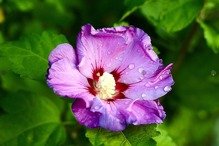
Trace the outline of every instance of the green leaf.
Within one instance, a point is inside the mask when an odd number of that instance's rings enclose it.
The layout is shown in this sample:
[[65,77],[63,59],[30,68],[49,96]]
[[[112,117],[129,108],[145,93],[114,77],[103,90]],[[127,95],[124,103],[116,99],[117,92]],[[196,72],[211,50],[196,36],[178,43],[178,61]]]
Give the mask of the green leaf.
[[129,8],[129,10],[133,8],[141,5],[145,3],[144,2],[147,0],[125,0],[124,3],[127,8],[128,10]]
[[126,11],[120,20],[121,21],[122,21],[131,14],[135,11],[142,5],[143,5],[146,0],[125,0],[124,3],[126,7],[127,10]]
[[219,14],[219,1],[213,0],[207,0],[201,12],[201,14],[199,18],[198,17],[198,22],[202,28],[204,32],[204,36],[206,40],[209,47],[216,53],[218,53],[219,51],[219,17],[218,12]]
[[33,9],[34,7],[34,5],[36,1],[34,0],[14,0],[9,2],[13,3],[11,4],[14,5],[18,10],[23,11],[29,11]]
[[114,27],[119,26],[128,26],[130,25],[126,22],[122,21],[120,22],[114,23],[113,27],[114,25]]
[[216,53],[218,53],[219,51],[219,40],[218,42],[219,38],[219,26],[218,29],[216,29],[210,25],[207,24],[203,22],[200,22],[200,24],[204,31],[204,36],[206,40],[209,47],[213,49],[212,50]]
[[190,24],[196,17],[201,9],[202,5],[202,1],[198,0],[173,0],[175,1],[169,0],[149,0],[144,3],[144,4],[141,9],[144,16],[154,25],[158,28],[170,33],[176,32],[181,30]]
[[139,146],[146,146],[144,145],[152,146],[156,145],[156,142],[151,138],[158,135],[159,134],[156,130],[156,125],[147,125],[145,126],[130,126],[123,131],[121,132],[113,132],[107,131],[103,129],[88,129],[86,135],[89,139],[91,143],[95,146],[103,145],[110,146],[121,145],[126,146],[130,146],[134,145]]
[[153,138],[157,143],[157,146],[176,146],[176,145],[173,141],[171,137],[170,137],[168,133],[165,129],[164,127],[160,126],[158,126],[157,129],[160,133],[160,135]]
[[[58,0],[46,0],[43,5],[41,3],[37,3],[36,7],[33,11],[33,13],[34,17],[42,22],[47,23],[45,24],[52,26],[50,27],[54,27],[54,24],[58,25],[60,27],[69,27],[73,22],[75,17],[73,12],[72,14],[71,12],[68,8],[68,7],[63,4],[64,1]],[[48,11],[48,10],[52,10],[53,11]],[[46,12],[46,16],[45,14]]]
[[5,71],[0,74],[1,85],[4,90],[10,92],[26,91],[37,94],[37,95],[41,95],[49,97],[55,98],[54,94],[51,89],[49,89],[47,85],[41,82],[27,78],[22,78],[18,75],[10,71]]
[[42,97],[31,96],[30,94],[20,93],[16,93],[18,94],[13,94],[7,97],[0,98],[0,107],[5,112],[0,117],[0,145],[8,145],[27,146],[31,145],[35,146],[50,145],[60,145],[65,139],[65,132],[64,128],[61,124],[60,119],[60,114],[61,110],[50,100],[48,98]]
[[23,77],[27,77],[33,79],[40,80],[44,80],[45,78],[46,72],[48,65],[48,56],[52,49],[54,49],[58,44],[62,43],[67,42],[67,41],[64,36],[46,32],[45,32],[41,34],[43,35],[32,35],[28,37],[23,38],[20,40],[16,42],[8,43],[3,44],[0,48],[0,56],[7,58],[11,64],[9,68],[15,72],[15,73],[19,74]]

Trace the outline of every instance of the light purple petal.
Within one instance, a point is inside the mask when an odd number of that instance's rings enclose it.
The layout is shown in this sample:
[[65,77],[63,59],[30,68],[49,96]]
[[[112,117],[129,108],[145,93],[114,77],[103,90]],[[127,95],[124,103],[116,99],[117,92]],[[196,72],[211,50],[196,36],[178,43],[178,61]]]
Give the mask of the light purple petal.
[[170,73],[170,69],[172,68],[172,64],[171,64],[167,66],[167,67],[156,73],[154,77],[148,79],[144,79],[144,80],[138,83],[131,85],[124,93],[125,96],[132,99],[141,99],[150,100],[154,100],[164,95],[170,91],[171,89],[171,87],[174,83],[173,79]]
[[116,34],[118,33],[107,33],[101,32],[104,30],[96,30],[90,25],[85,25],[84,27],[83,25],[81,32],[78,37],[77,46],[77,52],[79,60],[79,69],[81,73],[90,78],[92,77],[92,73],[93,69],[101,67],[103,67],[105,71],[111,72],[112,71],[119,66],[120,63],[123,55],[126,50],[126,42],[122,36],[118,35]]
[[54,63],[55,62],[64,58],[65,58],[69,59],[71,63],[75,65],[76,61],[76,57],[75,52],[73,48],[70,44],[66,43],[62,44],[61,44],[56,47],[50,54],[49,56],[49,60],[50,64]]
[[148,78],[152,76],[155,71],[162,65],[159,60],[155,52],[152,50],[151,43],[149,36],[140,29],[132,27],[123,27],[109,28],[99,29],[95,30],[91,25],[86,25],[82,27],[82,31],[79,35],[77,43],[77,53],[79,56],[79,69],[85,76],[90,77],[92,76],[92,70],[97,67],[103,67],[105,71],[110,72],[116,70],[122,73],[121,78],[119,81],[125,83],[129,84],[130,83],[134,83],[140,81],[146,77]]
[[76,99],[74,103],[72,105],[72,110],[75,117],[79,122],[81,124],[86,126],[90,128],[94,128],[99,127],[99,119],[100,113],[96,112],[93,112],[91,111],[87,108],[86,107],[85,101],[81,99]]
[[143,124],[162,123],[162,122],[165,117],[165,111],[164,113],[163,108],[158,102],[152,101],[140,100],[124,99],[120,99],[113,102],[109,102],[101,100],[98,98],[94,98],[91,104],[90,103],[91,107],[86,109],[87,110],[91,112],[87,116],[87,118],[86,117],[87,112],[82,111],[80,115],[76,115],[80,122],[81,123],[85,125],[88,124],[80,121],[85,121],[84,119],[91,119],[88,117],[96,115],[97,114],[99,121],[97,124],[95,119],[95,122],[97,126],[113,131],[120,131],[125,129],[125,128],[128,124],[132,124],[136,125]]
[[125,121],[125,117],[121,114],[120,113],[117,109],[113,102],[109,102],[98,99],[100,98],[95,98],[93,101],[93,103],[90,109],[93,112],[97,112],[101,113],[100,117],[99,118],[99,126],[112,131],[119,131],[123,130],[126,126]]
[[140,100],[122,99],[121,100],[117,100],[115,101],[115,105],[120,112],[124,115],[125,115],[127,124],[132,124],[136,125],[143,124],[162,123],[162,122],[165,117],[166,116],[162,106],[158,103],[154,101]]
[[54,62],[51,66],[48,71],[47,82],[48,84],[54,91],[56,93],[59,95],[74,98],[83,93],[88,93],[87,87],[88,85],[87,79],[76,69],[74,65],[69,59],[65,58],[58,61]]
[[156,71],[162,65],[156,54],[153,50],[151,43],[150,37],[142,30],[138,28],[136,28],[132,30],[132,36],[129,36],[132,41],[128,44],[126,52],[124,55],[124,59],[119,67],[118,71],[122,74],[120,79],[119,81],[124,83],[129,84],[135,83],[141,81],[145,78],[150,78]]

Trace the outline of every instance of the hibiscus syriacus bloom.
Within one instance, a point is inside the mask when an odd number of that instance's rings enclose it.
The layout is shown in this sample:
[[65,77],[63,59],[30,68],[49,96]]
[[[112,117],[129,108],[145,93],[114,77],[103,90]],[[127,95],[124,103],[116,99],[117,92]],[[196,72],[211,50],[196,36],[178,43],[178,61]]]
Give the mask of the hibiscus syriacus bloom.
[[104,28],[96,30],[89,24],[82,27],[82,29],[78,36],[76,47],[76,50],[69,44],[60,44],[52,51],[49,57],[49,61],[50,67],[48,71],[48,76],[47,80],[48,84],[58,95],[76,99],[72,105],[72,110],[74,115],[80,124],[84,125],[90,128],[101,127],[114,131],[119,131],[124,129],[128,124],[132,124],[136,125],[143,124],[161,123],[165,117],[165,113],[162,106],[159,103],[157,99],[170,91],[174,82],[170,73],[172,63],[166,67],[163,66],[162,62],[153,50],[150,38],[143,30],[131,26],[125,27]]

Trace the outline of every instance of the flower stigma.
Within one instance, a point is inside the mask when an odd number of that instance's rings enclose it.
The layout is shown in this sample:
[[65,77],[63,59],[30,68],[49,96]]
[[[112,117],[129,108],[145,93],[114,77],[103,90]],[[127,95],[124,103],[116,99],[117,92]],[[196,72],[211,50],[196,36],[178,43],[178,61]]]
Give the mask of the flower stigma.
[[113,98],[116,93],[116,83],[114,78],[112,74],[105,72],[104,72],[102,76],[100,76],[98,81],[96,85],[97,96],[101,99],[104,100],[113,99]]

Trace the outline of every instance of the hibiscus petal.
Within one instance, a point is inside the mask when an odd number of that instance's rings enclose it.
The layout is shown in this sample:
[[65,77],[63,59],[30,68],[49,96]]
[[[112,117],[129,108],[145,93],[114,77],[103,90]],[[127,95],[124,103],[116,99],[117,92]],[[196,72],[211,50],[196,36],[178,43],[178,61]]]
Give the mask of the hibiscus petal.
[[125,118],[117,109],[113,102],[109,102],[98,99],[100,98],[95,98],[93,101],[92,105],[90,109],[93,112],[97,112],[101,113],[100,117],[99,118],[99,126],[109,130],[116,131],[120,131],[124,129],[126,127]]
[[118,71],[122,74],[120,79],[119,81],[124,83],[129,84],[135,83],[141,81],[145,78],[150,78],[158,68],[162,65],[156,54],[153,50],[151,43],[150,37],[142,30],[138,28],[136,28],[132,30],[132,36],[130,36],[131,42],[129,42],[126,52],[124,55],[124,59],[119,67]]
[[103,67],[105,71],[110,72],[116,70],[121,73],[121,78],[119,81],[127,84],[131,83],[135,83],[141,80],[146,77],[151,77],[156,70],[162,65],[159,60],[156,54],[153,50],[151,46],[151,42],[149,36],[140,29],[132,27],[120,27],[99,29],[95,30],[91,25],[84,25],[79,35],[77,43],[77,53],[79,56],[79,70],[87,77],[92,78],[92,70],[99,67]]
[[64,43],[59,45],[50,53],[49,58],[49,63],[51,64],[55,62],[64,58],[66,58],[70,60],[70,63],[71,61],[74,65],[76,62],[76,58],[75,51],[71,45],[67,43]]
[[74,103],[72,105],[72,110],[74,115],[79,122],[81,124],[86,126],[90,128],[95,128],[99,126],[99,119],[100,113],[96,112],[93,112],[91,111],[87,108],[86,107],[85,101],[81,99],[76,99]]
[[48,71],[47,82],[50,87],[54,90],[54,92],[58,94],[58,95],[70,97],[72,98],[77,97],[77,95],[84,93],[88,93],[87,87],[89,85],[86,78],[75,68],[75,66],[69,59],[65,58],[58,61],[54,62],[51,66]]
[[122,100],[117,100],[115,101],[115,105],[120,112],[124,115],[125,115],[127,124],[132,124],[136,125],[143,124],[162,123],[162,122],[165,117],[166,116],[162,106],[158,103],[154,101],[138,100],[124,99],[120,99]]
[[170,69],[172,68],[172,63],[165,68],[158,72],[157,72],[155,76],[148,79],[145,79],[138,83],[134,84],[131,85],[124,93],[125,96],[132,99],[139,99],[139,98],[147,100],[154,100],[164,95],[170,91],[171,89],[171,87],[174,83],[172,76],[170,73]]
[[[100,30],[96,30],[90,25],[85,25],[84,27],[83,25],[81,32],[78,37],[77,46],[77,53],[79,60],[79,71],[87,77],[90,78],[92,77],[92,73],[95,68],[103,67],[105,71],[110,72],[117,68],[121,62],[122,57],[126,49],[126,42],[122,36],[121,37],[117,31],[117,33],[113,33],[110,29],[104,30],[105,29]],[[122,33],[122,28],[120,30]]]

